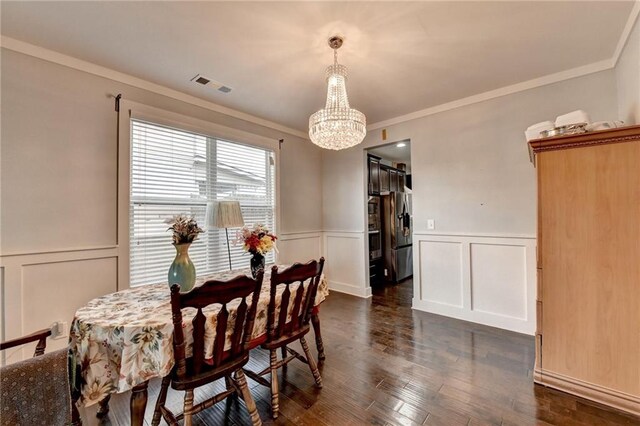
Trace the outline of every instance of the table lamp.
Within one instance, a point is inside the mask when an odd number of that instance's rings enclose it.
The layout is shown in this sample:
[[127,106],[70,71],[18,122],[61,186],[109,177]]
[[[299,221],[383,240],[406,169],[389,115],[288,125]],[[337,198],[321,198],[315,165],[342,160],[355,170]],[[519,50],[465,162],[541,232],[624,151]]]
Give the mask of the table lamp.
[[231,271],[232,269],[229,238],[228,233],[228,228],[242,227],[244,224],[240,203],[237,201],[217,201],[213,202],[207,203],[206,216],[206,223],[207,229],[218,228],[224,228],[226,234],[228,253],[229,265]]

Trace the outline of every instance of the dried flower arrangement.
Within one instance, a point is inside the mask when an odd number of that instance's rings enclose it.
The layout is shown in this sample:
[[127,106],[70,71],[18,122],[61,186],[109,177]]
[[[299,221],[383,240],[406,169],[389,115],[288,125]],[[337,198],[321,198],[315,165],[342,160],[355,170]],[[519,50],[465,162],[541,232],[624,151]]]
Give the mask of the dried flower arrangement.
[[172,225],[166,230],[170,230],[173,232],[172,239],[174,245],[189,243],[192,243],[200,233],[205,232],[197,224],[193,216],[188,216],[183,214],[179,214],[165,220],[165,223]]
[[240,231],[239,229],[237,236],[238,240],[242,241],[244,250],[253,254],[259,254],[264,255],[273,249],[277,250],[275,243],[277,239],[277,236],[271,233],[267,227],[261,224],[256,224],[252,229],[245,225]]

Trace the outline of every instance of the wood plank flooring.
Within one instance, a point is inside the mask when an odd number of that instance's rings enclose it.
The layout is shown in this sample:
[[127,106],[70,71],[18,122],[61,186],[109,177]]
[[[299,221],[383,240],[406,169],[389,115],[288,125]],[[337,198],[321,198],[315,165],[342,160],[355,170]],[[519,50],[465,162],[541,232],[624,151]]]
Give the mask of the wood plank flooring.
[[[640,419],[567,394],[533,384],[534,341],[533,337],[411,310],[412,282],[408,280],[399,285],[374,288],[373,299],[362,299],[333,292],[322,306],[320,315],[327,360],[320,366],[325,387],[317,389],[307,365],[293,361],[285,371],[281,371],[280,417],[274,422],[270,417],[270,390],[249,380],[263,423],[269,425],[534,425],[640,425]],[[222,403],[196,416],[194,425],[250,425],[243,403],[237,400],[229,405]],[[95,418],[96,406],[83,410],[84,425],[125,425],[129,423],[129,393],[112,397],[109,418],[99,421]],[[150,383],[146,422],[150,423],[160,381],[155,380]],[[249,368],[257,370],[268,364],[268,355],[260,350],[254,350]],[[167,401],[170,408],[180,412],[183,394],[171,390]],[[217,383],[196,392],[196,396],[220,390],[224,384]],[[308,340],[315,351],[312,334]]]

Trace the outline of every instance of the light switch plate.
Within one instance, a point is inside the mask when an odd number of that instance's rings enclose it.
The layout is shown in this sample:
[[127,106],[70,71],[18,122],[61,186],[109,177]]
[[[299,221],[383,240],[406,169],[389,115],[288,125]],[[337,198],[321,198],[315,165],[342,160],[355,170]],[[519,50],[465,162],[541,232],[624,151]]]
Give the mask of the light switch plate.
[[433,219],[428,219],[427,222],[427,229],[430,230],[434,230],[435,228],[435,220]]

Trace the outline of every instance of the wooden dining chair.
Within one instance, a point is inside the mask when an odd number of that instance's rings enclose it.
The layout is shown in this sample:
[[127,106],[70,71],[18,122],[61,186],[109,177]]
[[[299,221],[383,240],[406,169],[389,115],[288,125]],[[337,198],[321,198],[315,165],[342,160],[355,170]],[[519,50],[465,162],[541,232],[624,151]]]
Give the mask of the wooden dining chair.
[[57,425],[81,425],[80,417],[71,394],[69,350],[65,348],[45,354],[46,340],[52,334],[50,329],[44,329],[26,336],[0,343],[0,351],[30,343],[37,342],[33,358],[17,362],[0,368],[0,425],[32,425],[36,424]]
[[[261,347],[270,351],[270,366],[257,373],[245,369],[248,376],[264,386],[271,387],[272,404],[272,415],[275,420],[278,416],[279,410],[279,390],[277,372],[279,368],[285,366],[294,359],[298,359],[308,365],[318,387],[322,388],[322,380],[317,365],[310,351],[304,336],[309,332],[311,316],[317,291],[324,265],[325,260],[322,256],[319,262],[314,260],[304,264],[297,263],[279,273],[277,265],[272,267],[270,290],[270,298],[267,316],[268,335],[267,340]],[[286,345],[299,340],[305,355],[303,356]],[[279,304],[277,304],[278,286],[284,287]],[[278,360],[277,351],[280,347],[282,354],[282,359]],[[262,377],[270,373],[271,377],[271,382]]]
[[[171,373],[163,379],[152,422],[154,426],[159,424],[161,415],[170,425],[177,425],[180,419],[184,419],[184,426],[191,426],[193,415],[220,402],[231,395],[240,394],[249,412],[253,425],[262,425],[261,421],[247,384],[242,368],[249,360],[248,342],[251,338],[263,276],[261,271],[255,280],[245,276],[240,276],[228,281],[209,281],[187,293],[180,293],[180,287],[176,285],[171,286],[171,301],[174,329],[173,338],[175,365]],[[202,309],[214,304],[221,305],[216,317],[215,335],[212,358],[206,360],[205,347],[205,325],[207,319]],[[194,389],[225,377],[226,390],[194,406]],[[183,308],[194,308],[198,310],[192,321],[193,327],[193,356],[186,358],[186,342],[183,330],[183,319],[182,312]],[[185,391],[184,410],[182,414],[176,416],[164,406],[169,385],[176,390]],[[235,311],[235,318],[229,314],[228,303],[240,298],[240,303]],[[232,324],[232,329],[227,337],[227,332],[228,324]],[[230,340],[230,347],[225,347],[227,338]]]
[[320,322],[319,317],[319,310],[317,306],[313,308],[311,316],[311,322],[314,330],[316,346],[318,353],[318,359],[323,362],[326,358],[321,332]]

